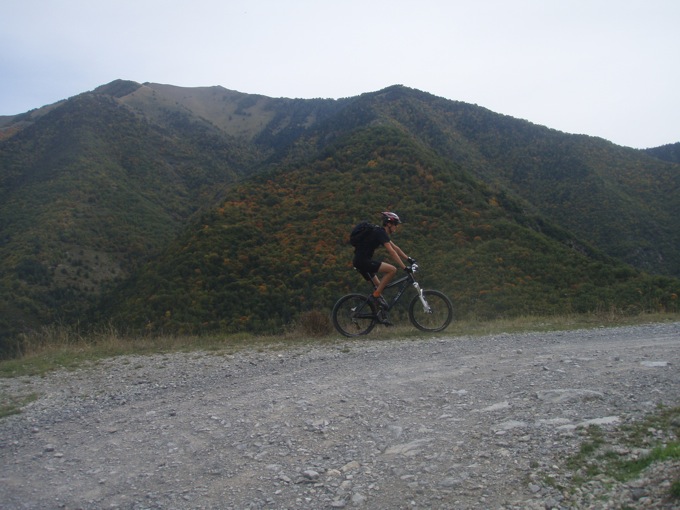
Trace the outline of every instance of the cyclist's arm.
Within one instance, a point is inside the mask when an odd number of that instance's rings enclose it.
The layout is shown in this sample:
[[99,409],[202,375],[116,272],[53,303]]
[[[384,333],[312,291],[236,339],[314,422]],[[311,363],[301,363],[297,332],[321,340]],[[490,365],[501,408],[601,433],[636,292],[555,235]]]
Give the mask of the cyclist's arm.
[[402,260],[407,258],[404,252],[396,245],[390,241],[384,245],[390,255],[395,262],[403,269],[406,267]]
[[392,242],[392,244],[395,249],[395,250],[402,259],[408,259],[408,257],[404,251],[400,249],[397,245]]

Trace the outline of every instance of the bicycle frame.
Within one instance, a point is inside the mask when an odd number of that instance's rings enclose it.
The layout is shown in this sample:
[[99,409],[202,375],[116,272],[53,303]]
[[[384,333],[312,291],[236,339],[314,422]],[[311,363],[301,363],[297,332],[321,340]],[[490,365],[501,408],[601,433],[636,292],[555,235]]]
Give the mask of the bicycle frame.
[[410,284],[415,288],[421,302],[425,310],[429,312],[430,308],[424,297],[422,289],[412,274],[417,270],[417,266],[413,266],[413,272],[406,275],[391,282],[386,285],[385,290],[394,288],[401,285],[397,293],[388,304],[387,312],[392,309],[400,299]]

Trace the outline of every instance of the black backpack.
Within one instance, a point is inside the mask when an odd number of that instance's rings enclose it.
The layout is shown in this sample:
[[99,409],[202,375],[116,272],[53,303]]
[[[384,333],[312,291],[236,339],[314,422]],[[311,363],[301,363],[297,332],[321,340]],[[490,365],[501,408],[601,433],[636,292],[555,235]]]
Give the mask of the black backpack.
[[368,237],[374,230],[380,227],[367,221],[362,221],[355,226],[352,230],[350,234],[350,243],[353,247],[357,247],[362,243],[364,239]]

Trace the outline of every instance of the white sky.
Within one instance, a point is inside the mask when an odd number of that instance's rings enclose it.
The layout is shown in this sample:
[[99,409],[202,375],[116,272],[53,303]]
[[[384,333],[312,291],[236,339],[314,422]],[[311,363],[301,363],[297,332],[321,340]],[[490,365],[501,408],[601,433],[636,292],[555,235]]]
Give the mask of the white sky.
[[0,115],[13,115],[64,99],[117,79],[170,84],[189,87],[219,85],[232,90],[275,97],[306,98],[332,98],[349,97],[400,84],[454,100],[460,100],[566,132],[598,136],[621,145],[642,148],[680,142],[680,0],[222,0],[3,0],[0,18]]

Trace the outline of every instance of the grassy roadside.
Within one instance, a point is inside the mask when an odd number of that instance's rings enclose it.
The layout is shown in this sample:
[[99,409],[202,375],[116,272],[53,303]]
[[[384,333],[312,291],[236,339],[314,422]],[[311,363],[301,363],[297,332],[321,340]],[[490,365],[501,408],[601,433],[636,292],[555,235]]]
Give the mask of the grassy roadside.
[[[210,351],[229,353],[245,349],[267,349],[350,341],[334,331],[326,314],[319,312],[310,312],[283,334],[272,336],[253,335],[246,333],[230,335],[132,337],[123,336],[111,328],[86,335],[68,327],[50,326],[24,337],[22,356],[15,359],[0,361],[0,378],[40,375],[59,369],[74,370],[84,363],[124,355],[145,355],[174,352]],[[542,317],[528,316],[490,321],[456,320],[439,336],[480,336],[503,333],[562,331],[568,330],[680,321],[680,314],[644,314],[629,316],[612,313]],[[408,325],[389,328],[377,328],[368,335],[358,339],[397,339],[422,338],[423,333]]]

